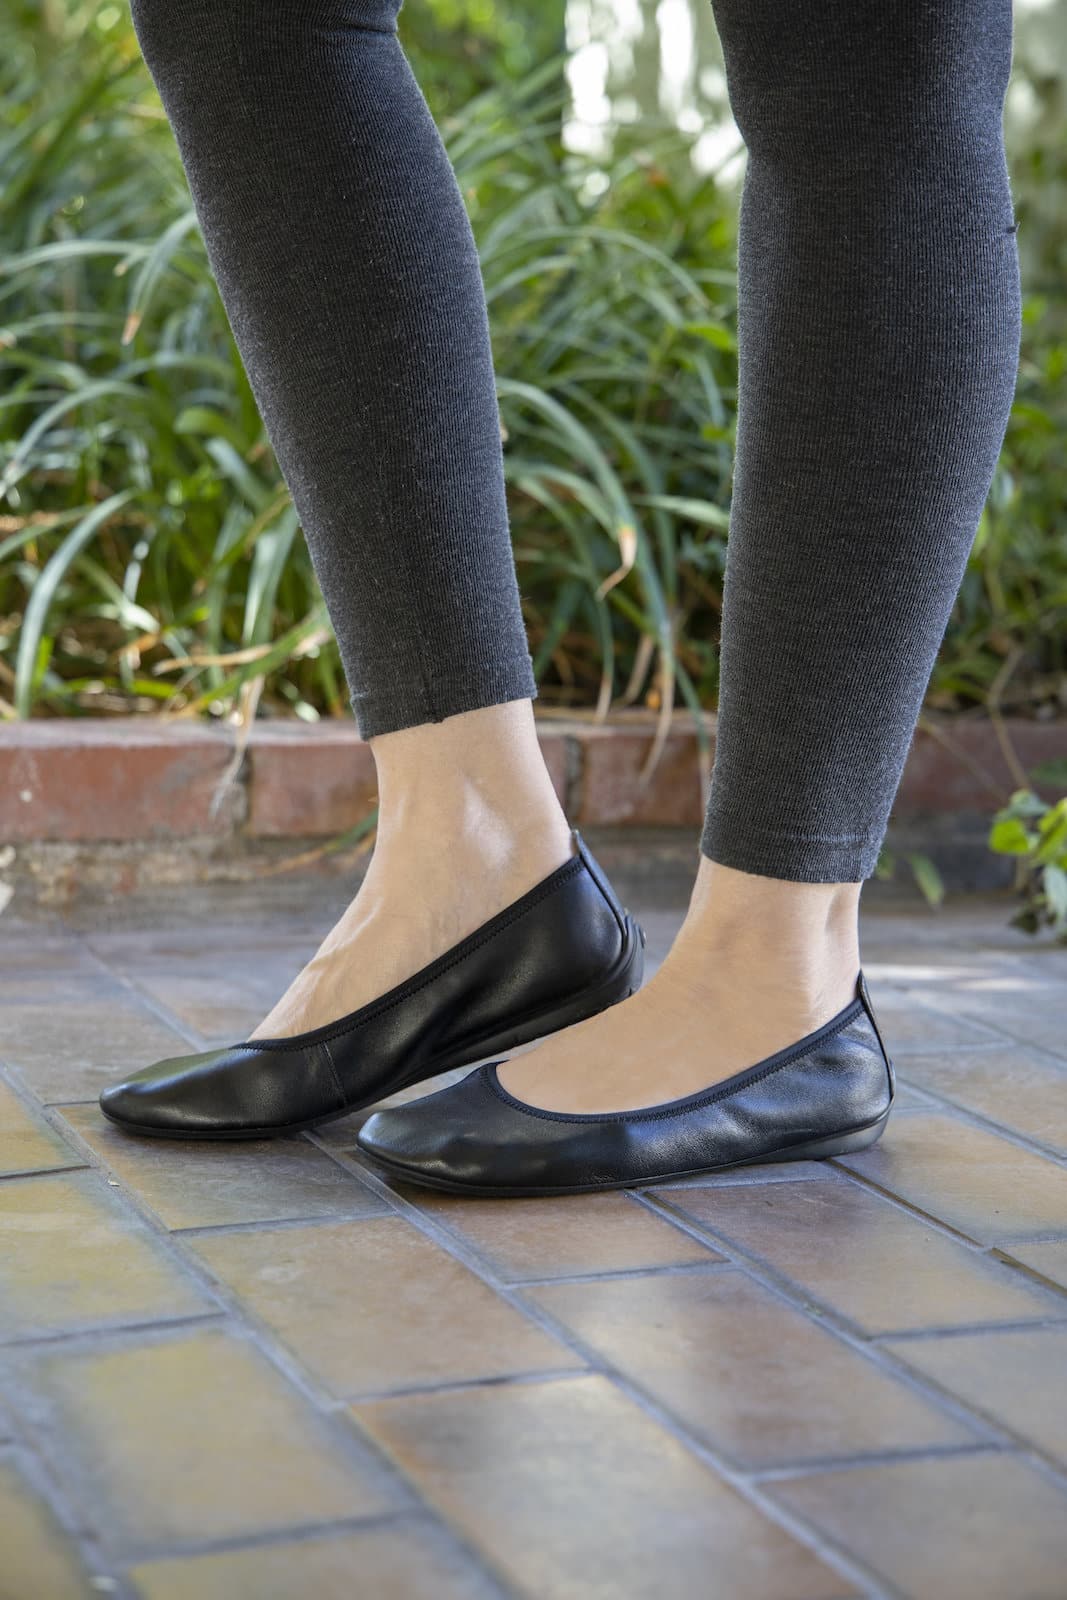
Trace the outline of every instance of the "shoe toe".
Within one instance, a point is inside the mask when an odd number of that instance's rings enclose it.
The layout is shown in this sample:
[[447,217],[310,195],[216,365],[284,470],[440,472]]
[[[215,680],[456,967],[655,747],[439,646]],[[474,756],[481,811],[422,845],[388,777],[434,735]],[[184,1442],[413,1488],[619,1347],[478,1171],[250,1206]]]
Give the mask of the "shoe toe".
[[138,1127],[158,1128],[173,1125],[173,1114],[168,1118],[167,1104],[156,1087],[157,1080],[149,1075],[156,1069],[149,1070],[106,1088],[99,1094],[99,1103],[102,1111],[112,1121]]
[[374,1112],[358,1130],[357,1147],[396,1175],[454,1184],[481,1177],[492,1154],[493,1134],[491,1120],[494,1099],[487,1097],[483,1069],[477,1069],[458,1082],[404,1104]]
[[220,1052],[208,1053],[162,1060],[101,1091],[98,1102],[104,1114],[115,1123],[134,1129],[167,1132],[185,1132],[198,1127],[210,1129],[218,1117],[209,1104],[205,1089],[210,1069],[218,1064]]

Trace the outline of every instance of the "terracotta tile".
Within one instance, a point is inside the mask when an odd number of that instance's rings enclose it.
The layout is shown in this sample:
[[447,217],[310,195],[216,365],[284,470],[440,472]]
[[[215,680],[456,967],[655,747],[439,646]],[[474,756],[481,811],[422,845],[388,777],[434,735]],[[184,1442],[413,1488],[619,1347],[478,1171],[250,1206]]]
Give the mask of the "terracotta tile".
[[6,1084],[0,1081],[0,1175],[82,1165],[82,1160],[41,1117],[34,1116]]
[[918,1113],[899,1120],[884,1140],[867,1151],[843,1158],[841,1163],[914,1206],[981,1243],[1006,1243],[1032,1235],[1067,1230],[1067,1169],[990,1133],[937,1113]]
[[920,1600],[1024,1600],[1062,1600],[1067,1559],[1067,1495],[1043,1475],[1009,1453],[852,1468],[769,1485],[774,1497],[821,1528],[905,1595]]
[[344,1397],[446,1382],[471,1381],[580,1366],[580,1360],[519,1313],[462,1264],[399,1216],[312,1227],[197,1236],[186,1241],[216,1275],[259,1317],[334,1394]]
[[91,1600],[99,1591],[94,1589],[73,1545],[54,1517],[50,1509],[18,1474],[12,1462],[0,1459],[0,1535],[2,1539],[2,1569],[0,1573],[0,1600]]
[[107,972],[103,972],[86,957],[78,964],[72,952],[62,947],[53,950],[31,948],[30,960],[21,965],[10,964],[7,950],[0,947],[0,996],[4,1021],[3,1044],[6,1057],[9,1032],[22,1012],[32,1012],[46,1006],[63,1011],[93,1005],[103,997],[131,1004],[131,999]]
[[[236,916],[230,924],[222,918],[205,926],[202,918],[192,926],[154,921],[147,938],[144,929],[122,925],[90,929],[85,938],[85,946],[112,971],[139,982],[140,976],[192,975],[204,971],[215,972],[225,962],[225,972],[237,986],[262,980],[263,973],[288,968],[291,977],[314,951],[318,942],[303,923],[293,926],[271,906],[269,917],[253,923]],[[219,888],[229,899],[234,887]],[[330,926],[326,921],[321,931],[324,936]]]
[[889,1345],[908,1366],[933,1378],[941,1387],[1052,1456],[1067,1462],[1067,1328],[1048,1328],[1019,1331],[996,1331],[905,1341]]
[[758,1189],[726,1188],[664,1192],[664,1197],[694,1219],[760,1257],[818,1301],[828,1305],[870,1334],[1035,1319],[1055,1315],[1063,1303],[1005,1266],[944,1235],[840,1174],[828,1174],[823,1180],[768,1185]]
[[529,1600],[617,1600],[622,1595],[674,1600],[712,1593],[735,1600],[800,1600],[852,1594],[856,1591],[788,1533],[769,1520],[600,1375],[502,1386],[363,1404],[353,1408],[357,1419],[390,1454],[426,1498]]
[[396,1494],[352,1440],[319,1415],[252,1345],[217,1328],[179,1337],[120,1349],[50,1352],[25,1363],[26,1376],[49,1417],[47,1432],[63,1437],[62,1469],[78,1483],[78,1494],[127,1560],[187,1546],[380,1514],[396,1503]]
[[54,1007],[65,1007],[92,1002],[102,985],[111,989],[110,976],[101,973],[77,947],[48,949],[31,947],[23,963],[16,965],[7,947],[0,947],[0,999],[5,1023],[3,1039],[6,1046],[7,1026],[15,1009],[50,1004]]
[[1038,1243],[1015,1245],[1007,1253],[1011,1259],[1021,1262],[1053,1283],[1067,1290],[1067,1237],[1065,1239]]
[[160,1059],[188,1053],[191,1047],[183,1037],[137,1007],[135,1000],[124,989],[113,988],[101,977],[91,999],[61,1004],[43,999],[39,1004],[4,1007],[4,1060],[17,1070],[19,1078],[45,1103],[95,1099],[101,1089],[131,1071]]
[[0,1257],[0,1339],[21,1338],[40,1333],[184,1317],[217,1309],[161,1250],[146,1226],[128,1212],[97,1173],[76,1172],[60,1176],[6,1180],[0,1187],[0,1225],[5,1245]]
[[687,1274],[544,1286],[526,1293],[597,1353],[674,1413],[680,1423],[737,1463],[754,1469],[788,1462],[972,1442],[974,1435],[820,1326],[738,1271],[730,1269],[712,1274]]
[[[948,957],[943,949],[929,952],[920,959],[894,967],[890,965],[878,968],[904,993],[916,999],[924,998],[940,1011],[956,1015],[973,1014],[979,1020],[994,1019],[1008,1006],[1045,1007],[1056,1003],[1057,983],[1054,974],[1045,969],[1044,957],[1039,961],[1022,959],[997,950],[967,950]],[[1057,1006],[1062,1016],[1062,1000]]]
[[871,986],[874,1007],[884,1034],[887,1048],[894,1061],[917,1050],[960,1048],[966,1046],[996,1045],[1001,1042],[998,1036],[979,1022],[941,1012],[932,1005],[933,994],[917,995],[883,982]]
[[250,974],[246,969],[235,975],[228,959],[222,962],[218,971],[195,970],[187,972],[135,973],[137,987],[167,1009],[187,1028],[194,1030],[204,1041],[206,1049],[213,1044],[237,1042],[246,1040],[272,1008],[284,986],[274,982],[269,971]]
[[307,1595],[310,1600],[354,1600],[362,1594],[377,1600],[499,1600],[502,1591],[438,1528],[413,1520],[405,1519],[351,1532],[139,1565],[128,1574],[141,1600],[292,1600],[295,1595]]
[[698,1173],[692,1176],[670,1181],[658,1186],[659,1190],[675,1191],[681,1189],[732,1186],[756,1186],[780,1182],[794,1182],[824,1177],[825,1169],[823,1162],[814,1160],[786,1163],[767,1163],[729,1169],[719,1172]]
[[921,1089],[927,1089],[963,1108],[983,1116],[1011,1130],[1067,1154],[1067,1075],[1045,1058],[1020,1046],[1001,1050],[908,1056],[905,1075]]
[[1067,1061],[1067,973],[1053,974],[1044,961],[1039,962],[1002,962],[995,968],[960,973],[939,984],[929,999],[939,1012],[1013,1037],[1050,1051]]
[[96,1105],[61,1107],[63,1116],[121,1182],[152,1208],[167,1228],[173,1229],[313,1217],[366,1215],[386,1211],[385,1203],[367,1187],[307,1141],[300,1138],[204,1143],[132,1137],[111,1125]]
[[[919,1108],[929,1109],[929,1102],[923,1099],[920,1094],[898,1075],[894,1103],[894,1113],[899,1110]],[[911,1058],[908,1058],[907,1064],[910,1070]]]
[[498,1202],[437,1194],[424,1190],[410,1197],[476,1249],[506,1279],[547,1278],[721,1260],[722,1256],[621,1193],[612,1192],[574,1197],[517,1199],[501,1206]]
[[57,973],[62,973],[64,985],[72,978],[91,976],[97,970],[78,936],[62,928],[54,921],[46,923],[21,919],[9,908],[5,911],[0,929],[0,993],[5,1001],[17,999],[21,983],[45,976],[54,984]]
[[1000,1009],[996,1018],[997,1026],[1018,1039],[1052,1053],[1067,1065],[1067,1023],[1064,1019],[1062,1006],[1056,1010],[1035,1007],[1027,1010],[1020,1010],[1013,1007]]

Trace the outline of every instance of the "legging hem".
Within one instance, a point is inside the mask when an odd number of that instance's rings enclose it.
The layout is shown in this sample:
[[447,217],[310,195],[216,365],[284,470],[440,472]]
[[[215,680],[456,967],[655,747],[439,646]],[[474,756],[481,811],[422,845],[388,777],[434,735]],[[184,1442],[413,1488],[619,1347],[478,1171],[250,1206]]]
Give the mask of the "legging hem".
[[700,853],[709,859],[743,872],[791,881],[838,883],[863,881],[873,876],[881,849],[882,837],[869,834],[846,836],[812,836],[751,826],[708,816],[705,821],[700,838]]
[[527,652],[513,658],[478,664],[445,677],[435,675],[426,690],[421,683],[409,683],[386,690],[379,688],[353,693],[350,700],[361,737],[365,740],[404,728],[438,722],[455,715],[524,698],[537,699],[538,691],[531,655]]

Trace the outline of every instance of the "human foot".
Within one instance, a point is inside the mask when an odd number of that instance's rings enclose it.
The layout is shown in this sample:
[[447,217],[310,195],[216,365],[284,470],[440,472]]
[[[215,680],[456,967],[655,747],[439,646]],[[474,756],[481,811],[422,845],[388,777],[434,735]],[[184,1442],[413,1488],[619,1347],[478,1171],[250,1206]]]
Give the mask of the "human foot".
[[688,913],[669,954],[638,992],[609,1010],[560,1031],[500,1065],[496,1073],[504,1090],[535,1108],[575,1114],[622,1112],[672,1101],[713,1086],[794,1043],[825,1024],[854,999],[859,970],[858,905],[860,885],[800,884],[742,874],[703,858]]
[[378,776],[379,824],[372,857],[356,897],[309,962],[249,1038],[287,1038],[333,1021],[377,998],[453,946],[573,857],[572,832],[549,776],[537,738],[530,701],[522,699],[377,736],[370,741]]
[[817,1159],[863,1149],[882,1135],[893,1101],[893,1072],[858,961],[858,884],[824,885],[755,878],[704,859],[685,921],[667,958],[643,986],[611,1007],[539,1040],[524,1053],[488,1062],[448,1088],[371,1116],[356,1136],[359,1150],[392,1177],[434,1188],[488,1197],[572,1193],[639,1186],[755,1162]]
[[445,838],[413,827],[408,841],[391,834],[384,848],[380,839],[355,898],[313,956],[250,1038],[284,1038],[310,1030],[353,1012],[421,969],[561,866],[573,855],[570,830],[561,812],[560,825],[549,815],[544,826],[516,833],[509,824]]
[[647,1186],[756,1163],[818,1160],[868,1149],[883,1133],[894,1102],[894,1073],[861,970],[851,1001],[823,1025],[714,1085],[684,1097],[634,1110],[576,1114],[536,1108],[514,1096],[499,1081],[500,1062],[490,1060],[447,1088],[398,1106],[374,1111],[355,1138],[358,1150],[394,1180],[480,1197],[551,1195]]
[[377,1000],[294,1038],[262,1039],[159,1061],[106,1088],[99,1097],[102,1112],[129,1133],[169,1138],[256,1139],[288,1135],[350,1114],[414,1084],[521,1045],[616,1003],[639,986],[643,973],[643,933],[576,828],[572,832],[575,854],[500,913],[390,991],[383,1004]]

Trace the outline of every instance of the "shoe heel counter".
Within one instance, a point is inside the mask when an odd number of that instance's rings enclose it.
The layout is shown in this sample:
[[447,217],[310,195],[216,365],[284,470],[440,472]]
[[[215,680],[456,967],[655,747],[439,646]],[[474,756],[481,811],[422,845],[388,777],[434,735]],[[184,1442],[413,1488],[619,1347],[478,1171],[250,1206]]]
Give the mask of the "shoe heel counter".
[[894,1101],[896,1089],[895,1070],[880,1025],[877,1018],[865,976],[861,969],[858,980],[858,992],[863,1004],[866,1014],[880,1046],[887,1077],[890,1105]]
[[646,932],[631,910],[623,904],[603,869],[576,828],[572,828],[577,856],[585,868],[574,881],[567,928],[563,938],[572,951],[575,973],[584,970],[583,983],[594,982],[605,976],[626,976],[626,994],[633,993],[643,982]]
[[576,828],[573,833],[579,856],[583,861],[589,875],[611,913],[618,936],[618,943],[613,954],[618,955],[627,939],[626,920],[626,911],[605,872]]

